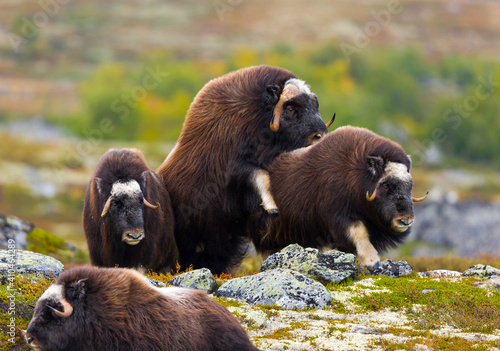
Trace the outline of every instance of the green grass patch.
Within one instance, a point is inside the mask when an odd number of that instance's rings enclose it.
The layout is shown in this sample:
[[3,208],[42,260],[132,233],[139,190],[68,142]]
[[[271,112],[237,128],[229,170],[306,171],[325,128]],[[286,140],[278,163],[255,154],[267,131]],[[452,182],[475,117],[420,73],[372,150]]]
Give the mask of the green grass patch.
[[[415,326],[421,329],[435,329],[447,325],[470,332],[491,333],[500,328],[500,291],[487,291],[471,286],[475,279],[463,279],[456,281],[448,281],[436,279],[419,279],[405,278],[393,279],[386,277],[381,277],[373,284],[391,290],[387,292],[374,292],[352,297],[351,301],[359,305],[362,310],[369,311],[377,311],[387,308],[394,310],[404,310]],[[436,289],[426,294],[425,289]],[[416,309],[413,305],[419,305]]]
[[[463,351],[471,350],[478,351],[489,351],[496,347],[500,346],[500,341],[485,341],[481,340],[477,341],[472,341],[459,337],[441,337],[428,332],[423,336],[410,339],[403,342],[397,342],[391,341],[381,338],[373,343],[372,348],[382,349],[388,351],[405,350],[412,351],[418,349],[449,351],[454,351],[458,350]],[[421,348],[417,347],[422,344]]]

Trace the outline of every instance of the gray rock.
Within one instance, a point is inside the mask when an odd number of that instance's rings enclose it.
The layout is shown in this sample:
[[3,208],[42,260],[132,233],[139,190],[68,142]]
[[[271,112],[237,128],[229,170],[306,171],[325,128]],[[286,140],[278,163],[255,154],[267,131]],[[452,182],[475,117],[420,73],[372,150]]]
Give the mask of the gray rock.
[[477,277],[482,278],[490,277],[496,275],[500,275],[500,269],[495,268],[491,266],[482,264],[477,264],[473,266],[464,271],[463,275],[466,276],[473,276]]
[[407,242],[412,241],[431,244],[422,251],[413,251],[412,255],[430,255],[439,247],[443,254],[447,252],[459,256],[477,257],[480,253],[496,255],[500,250],[500,240],[498,240],[498,229],[500,225],[500,205],[483,202],[470,201],[460,202],[432,201],[428,200],[415,206],[415,215],[416,219]]
[[290,269],[300,273],[312,279],[317,280],[323,283],[339,283],[347,279],[355,277],[356,272],[355,259],[354,255],[341,252],[336,250],[332,250],[325,253],[319,253],[318,249],[310,248],[304,248],[297,244],[293,244],[286,247],[281,251],[270,256],[262,263],[261,271],[267,271],[272,269],[281,268]]
[[487,289],[491,289],[500,290],[500,279],[487,279],[486,281],[480,282],[473,284],[473,286],[480,288]]
[[16,217],[12,216],[7,216],[0,213],[0,248],[8,248],[9,244],[9,240],[13,241],[17,249],[25,249],[27,246],[27,234],[36,227],[33,224],[22,220]]
[[424,289],[423,288],[422,293],[425,294],[431,293],[437,290],[433,288],[429,288],[431,289]]
[[160,281],[149,278],[147,278],[153,286],[161,288],[164,288],[168,286],[164,283]]
[[47,276],[51,276],[55,278],[64,271],[64,267],[62,263],[52,257],[29,251],[13,249],[15,250],[0,250],[0,276],[8,276],[13,273],[16,274],[38,274]]
[[412,273],[413,269],[406,261],[402,261],[394,262],[389,259],[380,262],[380,267],[369,270],[372,275],[385,275],[392,278],[396,278],[404,275],[408,275]]
[[276,305],[286,309],[297,309],[310,308],[321,309],[328,305],[332,299],[331,295],[322,284],[304,276],[297,272],[287,269],[275,269],[249,276],[233,279],[222,285],[217,291],[216,296],[221,297],[228,297],[243,300],[250,304],[261,304]]
[[210,270],[206,268],[201,268],[203,269],[199,269],[184,273],[171,279],[168,283],[172,285],[187,288],[192,288],[207,291],[205,292],[212,293],[217,290],[217,285],[215,280],[212,275]]
[[432,271],[420,272],[418,273],[420,277],[431,278],[438,278],[457,277],[461,277],[462,273],[457,271],[445,270],[434,270]]

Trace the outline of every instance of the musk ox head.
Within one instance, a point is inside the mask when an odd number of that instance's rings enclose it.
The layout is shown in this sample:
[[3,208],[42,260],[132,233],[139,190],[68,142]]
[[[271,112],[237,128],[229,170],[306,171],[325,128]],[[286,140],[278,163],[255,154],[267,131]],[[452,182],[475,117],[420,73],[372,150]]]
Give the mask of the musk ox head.
[[389,228],[395,232],[407,232],[414,222],[414,215],[413,202],[423,201],[427,195],[421,198],[414,198],[412,195],[412,189],[413,185],[412,178],[409,172],[411,163],[409,159],[407,164],[396,162],[385,162],[380,156],[370,156],[368,159],[368,169],[376,181],[375,187],[370,195],[370,190],[366,192],[366,199],[373,207],[377,213],[378,220],[382,222],[386,228]]
[[[155,205],[149,203],[143,195],[139,184],[135,179],[127,180],[120,180],[115,181],[112,185],[110,193],[104,205],[101,215],[104,221],[109,221],[117,233],[121,233],[121,240],[128,245],[136,245],[145,237],[144,230],[143,211],[145,207],[155,210],[159,208],[159,204]],[[98,185],[99,193],[103,187],[99,186],[101,178],[94,178]]]
[[319,113],[319,104],[316,95],[311,92],[309,86],[303,81],[295,78],[291,78],[286,82],[280,94],[280,87],[276,85],[267,87],[267,92],[276,102],[273,112],[273,117],[270,126],[271,131],[275,133],[279,133],[285,138],[301,142],[298,147],[311,145],[322,138],[327,132],[327,128]]
[[79,321],[83,316],[82,304],[79,302],[84,294],[85,284],[85,279],[77,281],[73,282],[68,286],[64,286],[60,284],[55,284],[49,287],[42,295],[37,302],[35,308],[33,316],[28,326],[26,333],[26,340],[33,349],[42,351],[49,350],[54,351],[75,349],[79,348],[71,343],[78,339],[84,328]]

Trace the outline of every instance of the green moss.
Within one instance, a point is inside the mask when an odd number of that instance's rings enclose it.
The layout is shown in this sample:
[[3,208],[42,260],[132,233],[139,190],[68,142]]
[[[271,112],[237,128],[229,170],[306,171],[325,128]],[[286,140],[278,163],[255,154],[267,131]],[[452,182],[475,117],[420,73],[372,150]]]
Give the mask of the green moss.
[[[462,279],[458,281],[450,281],[435,279],[415,279],[411,278],[395,279],[381,277],[373,284],[385,288],[391,291],[375,292],[351,298],[353,302],[359,305],[362,310],[369,311],[377,311],[386,308],[393,310],[404,310],[417,328],[432,329],[447,325],[471,332],[490,333],[500,328],[500,291],[485,292],[484,290],[471,286],[475,279]],[[425,289],[435,289],[431,292],[425,293]],[[421,306],[415,309],[413,305]]]
[[89,257],[87,253],[80,249],[72,251],[68,248],[65,240],[54,235],[47,231],[40,228],[35,228],[27,234],[27,248],[31,251],[54,257],[64,263],[72,263],[79,264],[88,263]]
[[[12,337],[8,335],[2,330],[0,334],[0,349],[5,351],[10,350],[29,350],[28,345],[26,344],[22,330],[26,330],[33,313],[33,309],[29,305],[34,305],[42,294],[55,280],[49,279],[39,276],[32,275],[30,276],[18,274],[13,280],[4,280],[0,286],[0,320],[4,326],[9,325],[11,316],[15,318],[15,338],[13,343],[8,340]],[[11,297],[14,292],[15,298],[15,307],[10,309]]]
[[394,342],[381,338],[373,343],[372,348],[382,349],[390,351],[401,350],[416,350],[418,345],[425,345],[427,350],[454,351],[459,350],[464,351],[468,350],[481,351],[488,351],[495,347],[500,347],[500,341],[483,341],[483,340],[475,342],[458,337],[441,337],[428,332],[423,336],[410,339],[403,342]]

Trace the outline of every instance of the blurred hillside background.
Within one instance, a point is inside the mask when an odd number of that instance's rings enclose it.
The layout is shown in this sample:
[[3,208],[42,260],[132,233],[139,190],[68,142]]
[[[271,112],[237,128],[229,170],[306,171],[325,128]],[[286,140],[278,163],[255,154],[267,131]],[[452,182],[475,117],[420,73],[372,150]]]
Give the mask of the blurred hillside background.
[[401,143],[412,156],[416,197],[430,189],[429,202],[416,205],[417,223],[411,242],[396,254],[423,255],[500,256],[500,118],[500,1],[392,1],[377,0],[353,1],[274,1],[212,0],[208,1],[112,0],[1,0],[0,5],[0,213],[18,216],[67,240],[78,247],[86,249],[81,219],[85,188],[99,159],[109,147],[136,147],[144,151],[150,168],[156,169],[165,158],[179,135],[186,112],[196,93],[211,79],[240,68],[260,64],[276,65],[289,69],[308,83],[319,98],[321,114],[326,122],[337,112],[336,126],[349,124],[366,127]]

